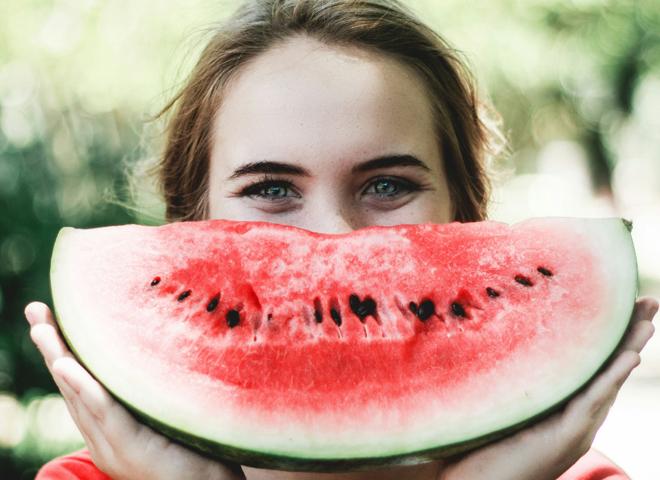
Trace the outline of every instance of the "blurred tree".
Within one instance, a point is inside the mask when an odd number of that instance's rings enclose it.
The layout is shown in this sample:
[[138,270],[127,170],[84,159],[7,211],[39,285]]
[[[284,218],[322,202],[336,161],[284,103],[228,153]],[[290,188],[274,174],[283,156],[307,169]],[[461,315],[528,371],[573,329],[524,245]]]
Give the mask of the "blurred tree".
[[591,170],[592,188],[599,194],[612,197],[612,176],[618,153],[611,148],[612,138],[626,119],[633,113],[633,99],[642,79],[650,72],[660,66],[660,3],[654,0],[633,0],[618,2],[578,2],[530,3],[527,9],[517,10],[515,14],[524,22],[534,18],[555,43],[562,44],[562,52],[568,65],[556,65],[555,74],[539,85],[512,98],[506,94],[514,86],[501,84],[494,87],[493,96],[496,104],[512,127],[514,143],[513,149],[538,148],[551,138],[534,136],[525,125],[534,123],[534,111],[552,115],[550,122],[560,123],[557,128],[547,130],[557,132],[554,139],[570,139],[580,142],[588,154]]
[[[117,112],[91,116],[74,107],[55,114],[55,118],[43,134],[24,145],[14,145],[0,132],[0,167],[2,174],[0,185],[0,301],[0,392],[10,393],[26,404],[33,398],[57,391],[40,355],[30,340],[28,327],[22,313],[26,303],[39,300],[52,306],[49,281],[50,255],[59,229],[67,225],[85,228],[116,224],[130,223],[134,219],[125,209],[105,201],[109,193],[122,191],[125,179],[124,158],[134,151],[138,139],[126,119]],[[0,470],[3,480],[19,479],[24,471],[34,472],[37,467],[55,454],[65,453],[56,445],[43,449],[23,443],[12,450],[0,450]],[[120,137],[113,137],[112,132],[121,131]],[[62,142],[70,142],[69,146],[62,146]],[[85,139],[75,137],[85,135]]]

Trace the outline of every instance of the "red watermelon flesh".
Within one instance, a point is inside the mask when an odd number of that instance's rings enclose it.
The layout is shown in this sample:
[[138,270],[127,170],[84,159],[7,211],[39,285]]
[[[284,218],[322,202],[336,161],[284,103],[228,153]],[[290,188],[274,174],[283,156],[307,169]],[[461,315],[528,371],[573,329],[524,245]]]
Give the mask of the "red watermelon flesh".
[[251,465],[304,470],[336,470],[417,462],[469,448],[532,419],[565,400],[590,379],[611,354],[626,329],[636,292],[636,263],[629,233],[622,220],[538,219],[511,226],[492,222],[367,228],[343,235],[323,235],[280,225],[215,221],[174,224],[162,227],[122,226],[83,231],[65,228],[59,236],[53,257],[52,283],[58,322],[76,355],[105,386],[140,417],[167,434],[207,453]]

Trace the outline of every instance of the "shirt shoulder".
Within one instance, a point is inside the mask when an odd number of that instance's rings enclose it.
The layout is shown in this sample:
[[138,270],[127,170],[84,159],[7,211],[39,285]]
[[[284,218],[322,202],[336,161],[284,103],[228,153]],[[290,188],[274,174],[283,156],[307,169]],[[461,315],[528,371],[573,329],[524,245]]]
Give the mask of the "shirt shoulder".
[[582,457],[568,470],[557,480],[631,480],[618,466],[616,466],[613,462],[596,450],[591,449]]
[[100,471],[93,462],[87,448],[75,453],[54,459],[43,466],[37,474],[35,480],[112,480],[112,478]]

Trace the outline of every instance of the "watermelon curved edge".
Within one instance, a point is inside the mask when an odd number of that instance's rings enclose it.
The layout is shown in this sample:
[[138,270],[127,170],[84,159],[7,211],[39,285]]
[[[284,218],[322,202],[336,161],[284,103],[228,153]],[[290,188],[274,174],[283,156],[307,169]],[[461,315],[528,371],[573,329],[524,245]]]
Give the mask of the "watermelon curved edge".
[[[571,399],[582,391],[586,385],[606,367],[616,352],[626,330],[623,328],[618,342],[614,345],[606,359],[587,381],[562,399],[542,412],[499,430],[458,443],[394,455],[368,456],[345,459],[312,457],[314,458],[288,456],[240,448],[204,439],[152,417],[116,395],[111,388],[106,387],[116,400],[123,405],[140,421],[191,449],[213,458],[253,467],[296,471],[325,472],[329,473],[380,469],[422,463],[463,453],[508,436],[547,417],[563,408]],[[58,269],[59,261],[58,255],[63,251],[62,245],[66,243],[69,236],[75,233],[75,228],[64,227],[60,232],[55,243],[51,268],[51,279],[61,279]],[[629,318],[633,310],[635,297],[628,292],[621,292],[619,302],[619,315]],[[82,365],[87,368],[85,360],[87,353],[81,350],[82,345],[75,347],[67,334],[67,330],[62,328],[61,332],[65,342]],[[634,258],[634,248],[630,235],[631,223],[622,219],[616,219],[622,234],[621,238],[627,238],[632,258]],[[57,302],[54,311],[57,322],[60,318],[80,315],[76,312],[64,311],[70,306],[65,302]],[[51,281],[53,298],[65,298],[67,294],[64,281]],[[629,269],[632,264],[626,259],[622,259],[621,266],[612,265],[612,271],[618,268]],[[633,290],[637,291],[637,266],[635,261],[634,266],[634,285]]]

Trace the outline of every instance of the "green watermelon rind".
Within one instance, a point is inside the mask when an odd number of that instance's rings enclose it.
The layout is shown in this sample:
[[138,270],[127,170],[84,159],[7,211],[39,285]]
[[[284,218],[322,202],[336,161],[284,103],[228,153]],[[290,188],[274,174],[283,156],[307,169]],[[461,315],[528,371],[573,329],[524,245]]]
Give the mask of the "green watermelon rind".
[[[627,326],[627,322],[620,321],[622,327],[618,333],[606,358],[596,370],[583,382],[561,400],[536,415],[519,421],[493,432],[448,445],[435,446],[431,448],[395,453],[390,452],[384,455],[359,455],[353,458],[324,458],[316,454],[308,455],[302,451],[296,456],[274,452],[257,451],[228,445],[196,436],[182,429],[154,418],[122,399],[106,383],[97,378],[110,392],[119,401],[139,420],[187,447],[214,458],[225,461],[231,461],[248,466],[296,471],[336,472],[378,469],[424,462],[465,452],[512,434],[547,417],[560,409],[584,387],[608,362],[614,354]],[[633,308],[637,282],[636,262],[634,262],[634,251],[628,225],[622,220],[617,220],[618,228],[621,232],[620,239],[626,239],[629,246],[629,255],[614,259],[621,265],[612,265],[611,270],[615,276],[634,265],[634,271],[627,272],[627,277],[634,278],[634,286],[617,291],[619,310],[617,317],[629,318]],[[53,298],[66,298],[66,281],[62,281],[58,267],[68,236],[75,233],[75,229],[63,229],[57,239],[54,251],[51,271]],[[88,352],[74,347],[66,329],[62,328],[65,340],[82,365],[91,370],[84,358],[87,358]],[[75,312],[71,312],[67,302],[56,301],[56,314],[59,322],[63,317],[80,316]],[[601,243],[607,243],[608,236],[597,237]],[[602,245],[607,251],[608,245]]]
[[[495,432],[458,443],[414,452],[405,452],[398,455],[359,457],[347,459],[294,457],[238,448],[209,441],[172,427],[153,418],[114,396],[121,403],[141,422],[175,440],[180,444],[201,454],[223,462],[229,462],[250,467],[290,471],[298,471],[324,473],[336,473],[385,469],[429,462],[468,452],[511,435],[548,417],[559,410],[585,387],[582,386],[568,397],[542,412],[519,423]],[[613,351],[605,364],[615,355]],[[601,367],[594,377],[603,369]]]

